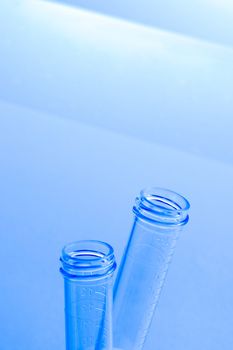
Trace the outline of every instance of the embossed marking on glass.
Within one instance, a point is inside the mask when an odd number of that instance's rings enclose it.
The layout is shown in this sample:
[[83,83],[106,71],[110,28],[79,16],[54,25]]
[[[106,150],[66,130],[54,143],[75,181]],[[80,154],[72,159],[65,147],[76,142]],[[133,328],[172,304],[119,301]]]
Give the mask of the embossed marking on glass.
[[123,256],[114,288],[114,312],[113,316],[114,334],[114,346],[123,350],[139,350],[143,348],[144,343],[161,290],[174,250],[177,238],[180,230],[188,221],[188,217],[189,203],[185,198],[174,192],[168,190],[157,188],[153,188],[142,191],[136,201],[133,211],[135,215],[135,219],[126,249]]
[[112,277],[116,266],[113,248],[108,244],[98,241],[80,241],[66,245],[62,251],[61,260],[62,266],[60,270],[64,277],[65,299],[66,342],[66,350],[112,350]]

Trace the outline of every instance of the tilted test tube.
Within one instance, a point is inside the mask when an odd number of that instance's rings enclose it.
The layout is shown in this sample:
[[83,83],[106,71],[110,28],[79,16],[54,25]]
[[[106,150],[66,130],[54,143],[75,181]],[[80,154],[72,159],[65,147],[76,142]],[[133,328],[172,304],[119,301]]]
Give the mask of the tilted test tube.
[[171,191],[159,188],[152,188],[141,192],[135,203],[133,210],[135,218],[127,246],[124,253],[114,287],[114,301],[113,314],[114,336],[114,346],[119,349],[126,350],[142,350],[154,312],[174,250],[179,233],[189,219],[188,215],[189,205],[188,201],[180,195]]

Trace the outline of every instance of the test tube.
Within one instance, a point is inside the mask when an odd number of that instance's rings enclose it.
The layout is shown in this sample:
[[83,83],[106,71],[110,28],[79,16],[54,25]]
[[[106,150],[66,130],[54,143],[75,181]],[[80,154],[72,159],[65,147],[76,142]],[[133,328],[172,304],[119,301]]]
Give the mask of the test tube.
[[130,236],[121,263],[114,287],[113,326],[114,324],[114,347],[124,350],[142,350],[160,294],[173,253],[180,230],[188,221],[189,202],[183,197],[175,192],[159,188],[150,188],[142,191],[136,201],[133,211],[135,215],[135,218]]
[[113,248],[108,244],[101,241],[78,241],[67,245],[63,248],[61,256],[61,272],[64,278],[65,304],[66,345],[66,350],[112,350],[112,278],[116,266]]

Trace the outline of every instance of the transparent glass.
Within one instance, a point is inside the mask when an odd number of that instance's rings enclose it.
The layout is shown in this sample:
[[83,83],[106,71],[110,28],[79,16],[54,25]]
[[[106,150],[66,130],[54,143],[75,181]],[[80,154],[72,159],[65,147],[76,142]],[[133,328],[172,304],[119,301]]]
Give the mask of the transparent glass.
[[103,242],[97,241],[80,241],[69,244],[63,248],[61,258],[61,268],[60,270],[64,277],[65,301],[66,346],[67,350],[112,350],[112,279],[114,271],[116,267],[113,248],[109,245]]
[[145,341],[155,308],[157,304],[164,281],[174,250],[179,233],[181,229],[188,221],[188,217],[189,203],[185,198],[174,192],[168,190],[157,188],[152,188],[141,192],[135,203],[133,210],[135,218],[127,246],[124,253],[114,287],[114,301],[113,314],[114,336],[114,346],[119,349],[126,350],[137,350],[142,349]]

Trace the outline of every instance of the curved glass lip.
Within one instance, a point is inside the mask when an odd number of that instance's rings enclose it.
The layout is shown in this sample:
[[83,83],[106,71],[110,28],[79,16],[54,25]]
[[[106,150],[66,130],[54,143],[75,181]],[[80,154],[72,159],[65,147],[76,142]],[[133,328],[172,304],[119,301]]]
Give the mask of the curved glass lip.
[[[178,212],[184,212],[189,210],[190,208],[190,204],[188,200],[183,196],[174,191],[165,188],[157,187],[149,187],[144,189],[140,192],[140,194],[141,198],[147,202],[154,208],[155,208],[164,213],[165,212],[170,214],[174,214]],[[167,204],[171,206],[171,208],[167,208],[161,207],[156,204],[155,204],[154,200],[151,200],[150,197],[153,198],[160,198],[167,201],[168,202]]]
[[[105,242],[103,242],[99,240],[81,240],[77,241],[71,242],[65,245],[62,250],[62,256],[65,261],[72,261],[76,264],[74,265],[78,265],[81,267],[87,267],[87,262],[92,263],[90,262],[96,263],[101,262],[106,259],[109,260],[114,257],[114,252],[113,247],[109,244]],[[79,256],[80,255],[70,254],[75,252],[76,251],[80,251],[87,252],[89,256],[89,257],[84,258],[86,259],[84,261],[81,257],[80,259]],[[106,250],[106,252],[103,251],[104,247]],[[97,246],[99,246],[99,249],[97,249]],[[80,256],[82,256],[81,253]]]
[[116,268],[115,256],[114,255],[114,250],[110,244],[97,240],[81,240],[73,242],[67,244],[63,247],[60,259],[62,265],[60,271],[64,277],[73,279],[77,279],[100,278],[104,276],[109,276],[113,273]]
[[165,188],[157,187],[149,187],[142,190],[137,198],[133,209],[134,214],[139,218],[148,222],[155,223],[164,227],[178,226],[182,226],[186,224],[189,220],[188,211],[190,207],[189,201],[184,197],[176,192]]

